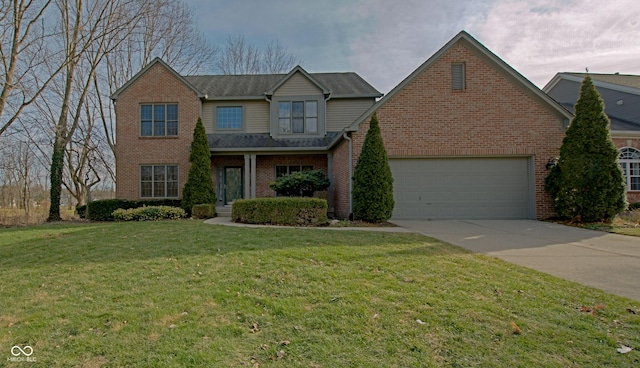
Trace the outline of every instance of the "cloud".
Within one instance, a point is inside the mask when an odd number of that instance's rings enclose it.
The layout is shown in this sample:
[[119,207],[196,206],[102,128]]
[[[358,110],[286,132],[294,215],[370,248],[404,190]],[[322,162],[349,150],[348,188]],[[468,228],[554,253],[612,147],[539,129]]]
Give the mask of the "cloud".
[[640,4],[635,0],[619,0],[613,1],[587,0],[562,1],[544,0],[531,0],[529,1],[498,1],[494,3],[485,16],[471,18],[468,27],[472,34],[486,46],[526,77],[539,86],[544,86],[556,73],[569,71],[582,72],[588,67],[590,72],[640,74],[640,42],[637,37],[640,33]]
[[483,13],[490,3],[486,1],[459,1],[437,0],[433,1],[415,0],[406,0],[394,2],[383,0],[362,0],[352,10],[364,19],[370,19],[375,26],[371,33],[359,35],[351,44],[350,65],[362,76],[380,90],[386,93],[425,61],[454,36],[464,29],[467,19],[474,14]]

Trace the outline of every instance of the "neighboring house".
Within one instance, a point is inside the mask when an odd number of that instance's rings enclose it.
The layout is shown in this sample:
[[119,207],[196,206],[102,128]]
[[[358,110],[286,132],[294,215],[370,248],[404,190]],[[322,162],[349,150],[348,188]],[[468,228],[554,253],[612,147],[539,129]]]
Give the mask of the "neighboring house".
[[[619,160],[625,176],[627,188],[627,198],[630,203],[640,202],[640,75],[602,74],[589,73],[596,88],[603,98],[606,113],[611,121],[610,130],[612,139],[620,152]],[[549,95],[570,111],[574,112],[574,106],[579,96],[581,84],[587,73],[559,73],[542,89]]]
[[557,156],[571,114],[467,33],[462,31],[377,103],[381,94],[354,73],[308,73],[298,66],[286,75],[206,76],[181,76],[158,58],[113,94],[117,118],[116,133],[117,198],[127,199],[179,197],[188,172],[188,153],[195,121],[201,116],[207,130],[211,152],[212,171],[220,206],[239,198],[267,197],[276,195],[267,185],[278,176],[300,170],[323,169],[332,183],[326,194],[332,214],[344,219],[351,214],[351,177],[367,131],[370,116],[377,111],[383,138],[394,177],[395,219],[507,219],[546,218],[553,215],[551,198],[544,191],[544,179],[548,174],[547,163]]
[[[240,198],[270,197],[276,194],[267,185],[279,176],[293,172],[317,169],[323,170],[333,183],[334,149],[344,138],[341,131],[375,103],[381,94],[355,73],[308,73],[298,65],[287,74],[253,75],[221,75],[181,76],[160,59],[155,59],[112,95],[116,112],[116,168],[117,178],[116,197],[124,199],[179,198],[187,178],[189,166],[188,158],[192,135],[198,117],[202,118],[210,145],[212,174],[220,208]],[[325,194],[333,212],[333,186]]]

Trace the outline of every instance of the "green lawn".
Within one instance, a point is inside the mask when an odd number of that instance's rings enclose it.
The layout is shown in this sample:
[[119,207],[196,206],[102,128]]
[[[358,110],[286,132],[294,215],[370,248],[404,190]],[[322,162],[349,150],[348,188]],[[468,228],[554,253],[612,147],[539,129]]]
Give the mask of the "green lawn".
[[[640,302],[619,297],[474,253],[417,234],[309,229],[255,229],[208,225],[186,220],[173,222],[73,224],[48,225],[0,230],[0,366],[73,367],[466,367],[634,367],[640,366]],[[33,347],[34,364],[10,361],[12,345]],[[625,355],[616,351],[622,344],[635,349]]]

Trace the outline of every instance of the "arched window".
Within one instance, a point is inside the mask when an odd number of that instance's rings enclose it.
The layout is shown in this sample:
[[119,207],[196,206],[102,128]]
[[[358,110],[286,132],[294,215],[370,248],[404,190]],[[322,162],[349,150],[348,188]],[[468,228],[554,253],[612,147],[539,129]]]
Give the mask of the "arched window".
[[627,190],[632,191],[640,191],[640,150],[632,147],[624,147],[619,150],[620,154],[619,159],[620,164],[626,179]]

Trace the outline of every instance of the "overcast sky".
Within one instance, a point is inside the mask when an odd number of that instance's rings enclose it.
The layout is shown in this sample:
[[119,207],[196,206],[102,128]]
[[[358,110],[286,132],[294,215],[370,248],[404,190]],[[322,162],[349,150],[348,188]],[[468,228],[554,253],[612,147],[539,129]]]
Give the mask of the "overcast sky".
[[193,8],[199,27],[214,44],[223,45],[229,35],[244,34],[246,40],[259,46],[276,40],[301,60],[301,66],[309,72],[330,72],[355,71],[381,92],[385,94],[463,29],[535,84],[541,88],[558,72],[583,72],[587,66],[592,73],[640,74],[640,0],[269,0],[186,0]]

